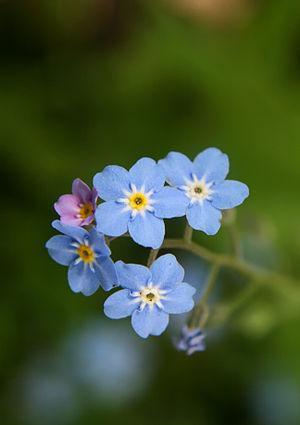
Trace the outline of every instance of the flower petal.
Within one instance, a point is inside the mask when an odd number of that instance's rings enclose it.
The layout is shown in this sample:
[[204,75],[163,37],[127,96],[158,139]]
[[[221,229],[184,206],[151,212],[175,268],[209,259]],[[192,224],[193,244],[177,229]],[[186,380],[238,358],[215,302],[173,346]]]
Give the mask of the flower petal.
[[204,175],[206,182],[214,181],[215,183],[223,181],[226,177],[229,171],[229,160],[227,155],[223,153],[217,148],[208,148],[202,152],[195,158],[194,163],[196,175],[200,180]]
[[145,157],[140,159],[133,165],[129,171],[131,182],[136,186],[138,190],[142,187],[144,187],[146,192],[152,190],[157,190],[161,189],[164,185],[165,181],[165,175],[162,168],[153,159]]
[[72,188],[72,193],[83,203],[87,203],[92,201],[92,192],[88,185],[79,178],[77,178],[73,181]]
[[130,316],[138,307],[138,303],[134,302],[134,298],[130,296],[130,291],[126,289],[123,289],[116,292],[107,298],[104,304],[104,312],[106,316],[112,319],[119,319],[124,318]]
[[157,336],[164,332],[168,325],[169,321],[169,315],[160,309],[156,305],[151,308],[147,306],[142,310],[135,310],[132,315],[131,323],[133,328],[137,334],[143,338],[147,338],[149,335],[153,335]]
[[237,181],[231,180],[227,180],[214,187],[214,192],[212,196],[212,205],[217,208],[222,209],[229,209],[237,206],[241,204],[249,195],[249,190],[247,186],[243,183]]
[[187,220],[191,227],[197,230],[201,230],[208,235],[213,235],[217,233],[221,225],[221,220],[222,216],[221,211],[213,207],[209,201],[204,201],[202,204],[198,203],[193,204],[188,207],[187,212]]
[[107,235],[116,237],[121,235],[127,232],[128,224],[130,217],[130,211],[125,211],[125,204],[113,201],[109,201],[103,203],[98,206],[95,215],[97,226],[98,231]]
[[175,256],[171,254],[165,254],[154,261],[154,262],[150,268],[150,271],[152,275],[152,282],[157,285],[162,289],[169,288],[174,288],[175,285],[182,282],[184,277],[184,270],[182,266],[178,262]]
[[74,217],[75,218],[79,211],[79,205],[80,199],[75,196],[70,194],[66,194],[59,197],[58,201],[54,204],[54,208],[56,212],[60,215],[69,215]]
[[60,222],[65,225],[74,226],[76,227],[80,226],[85,225],[85,221],[84,221],[80,218],[75,217],[74,214],[62,214],[60,218]]
[[50,256],[53,260],[60,264],[65,266],[70,265],[72,261],[74,261],[77,256],[75,248],[71,246],[73,239],[68,236],[62,235],[58,235],[52,237],[46,244],[46,248],[47,248]]
[[111,290],[113,287],[118,286],[118,279],[114,262],[112,260],[109,256],[102,256],[97,258],[94,264],[95,271],[98,276],[100,284],[105,291]]
[[79,242],[82,242],[84,238],[88,236],[90,234],[84,229],[79,227],[62,224],[60,220],[56,220],[52,222],[52,227],[62,233],[73,238],[74,239]]
[[152,198],[155,202],[154,207],[154,215],[159,218],[171,218],[184,216],[186,212],[186,209],[189,203],[188,197],[181,191],[175,188],[169,187],[164,187],[163,189],[153,195]]
[[96,188],[93,187],[91,195],[91,200],[92,204],[95,208],[96,205],[96,203],[98,196],[98,194]]
[[146,285],[151,278],[151,274],[148,268],[144,266],[135,264],[126,264],[122,261],[118,261],[115,265],[118,277],[119,284],[123,287],[133,291],[139,291],[141,287]]
[[174,186],[178,186],[185,185],[187,180],[191,180],[194,172],[194,167],[192,161],[185,155],[181,153],[177,152],[170,152],[167,157],[159,161],[159,163],[163,168],[166,175],[166,179],[170,184]]
[[187,312],[191,310],[194,306],[194,302],[193,298],[192,298],[196,291],[196,289],[187,283],[182,282],[178,284],[175,289],[169,292],[165,297],[165,298],[161,300],[163,307],[164,311],[171,314],[179,314]]
[[87,264],[81,262],[77,264],[72,263],[69,268],[68,273],[68,278],[69,284],[71,288],[75,293],[82,292],[85,296],[89,296],[96,292],[100,285],[99,275],[95,271],[93,272]]
[[143,215],[139,214],[133,219],[129,221],[128,225],[128,229],[131,236],[135,242],[141,245],[146,247],[150,247],[154,249],[158,248],[162,245],[165,233],[165,226],[163,220],[156,217],[151,213],[147,212]]
[[115,200],[121,197],[124,197],[124,190],[129,192],[130,188],[129,183],[130,183],[128,171],[122,167],[113,165],[105,167],[103,171],[95,175],[93,181],[94,186],[98,193],[99,197],[106,201]]
[[95,228],[90,229],[89,239],[89,243],[96,253],[101,255],[106,256],[110,255],[111,252],[106,243],[104,235],[101,233],[97,232]]

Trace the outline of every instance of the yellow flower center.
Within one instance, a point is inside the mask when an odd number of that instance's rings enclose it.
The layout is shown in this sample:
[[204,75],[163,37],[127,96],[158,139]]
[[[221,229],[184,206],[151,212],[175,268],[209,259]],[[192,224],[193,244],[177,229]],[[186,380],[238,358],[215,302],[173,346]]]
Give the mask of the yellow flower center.
[[85,219],[93,215],[94,211],[92,203],[86,203],[81,206],[79,213],[80,218]]
[[93,249],[86,245],[80,245],[78,249],[77,248],[77,252],[82,261],[86,263],[90,263],[94,262],[95,258],[95,255]]
[[149,305],[153,305],[158,302],[161,298],[161,296],[157,288],[153,287],[149,288],[145,287],[140,293],[140,296],[143,302],[149,304]]
[[138,192],[131,195],[129,199],[129,203],[131,208],[136,210],[140,210],[146,207],[148,203],[148,200],[146,196],[142,193]]

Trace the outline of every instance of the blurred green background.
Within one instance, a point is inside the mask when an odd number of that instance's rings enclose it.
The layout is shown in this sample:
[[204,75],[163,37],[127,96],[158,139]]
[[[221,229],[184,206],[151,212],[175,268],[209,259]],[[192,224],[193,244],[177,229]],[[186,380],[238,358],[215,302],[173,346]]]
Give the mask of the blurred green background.
[[[135,336],[127,321],[108,321],[101,311],[105,295],[100,292],[89,298],[73,294],[67,284],[66,269],[51,261],[44,247],[45,241],[54,233],[49,224],[55,217],[52,205],[60,194],[69,193],[72,180],[77,176],[90,183],[94,174],[110,163],[128,167],[143,155],[160,159],[171,150],[181,151],[192,157],[208,146],[217,146],[231,157],[231,178],[247,182],[252,195],[238,211],[238,222],[247,259],[294,277],[300,276],[300,224],[300,8],[296,0],[50,0],[0,0],[0,110],[1,170],[3,186],[2,226],[4,231],[0,307],[0,335],[1,425],[74,424],[240,425],[298,425],[300,421],[300,303],[291,306],[283,291],[278,295],[263,289],[224,326],[208,335],[207,351],[189,358],[173,349],[172,340],[179,328],[176,321],[162,337],[144,341]],[[127,240],[113,242],[113,258],[132,262],[145,261],[148,252]],[[215,295],[217,301],[238,292],[243,285],[239,278],[224,272]],[[225,227],[213,238],[197,235],[198,242],[217,251],[230,250]],[[203,265],[178,251],[178,256],[186,266],[192,283],[201,288]],[[181,235],[183,220],[174,220],[168,234]],[[295,301],[299,301],[299,292],[295,291]]]

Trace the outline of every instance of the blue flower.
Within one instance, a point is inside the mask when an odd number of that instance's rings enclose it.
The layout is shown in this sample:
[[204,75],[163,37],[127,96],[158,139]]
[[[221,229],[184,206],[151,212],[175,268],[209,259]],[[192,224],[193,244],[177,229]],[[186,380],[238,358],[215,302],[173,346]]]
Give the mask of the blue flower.
[[230,209],[239,205],[249,196],[249,190],[247,186],[240,182],[232,180],[225,180],[229,170],[229,161],[227,155],[215,148],[208,148],[198,155],[193,162],[183,154],[176,152],[169,153],[165,159],[158,162],[164,169],[169,183],[179,189],[185,194],[185,198],[182,202],[182,206],[185,207],[187,220],[191,227],[197,230],[201,230],[209,235],[213,235],[217,233],[220,227],[222,215],[221,210]]
[[185,196],[183,192],[174,188],[164,187],[165,179],[165,175],[162,168],[152,159],[148,158],[142,158],[128,171],[122,167],[118,166],[108,166],[94,177],[94,185],[99,195],[105,202],[99,205],[95,213],[98,231],[110,236],[120,236],[128,231],[130,235],[136,243],[146,247],[156,248],[160,247],[163,241],[165,233],[165,229],[163,218],[171,218],[185,215]]
[[104,236],[98,233],[94,228],[89,232],[83,228],[72,226],[62,224],[58,219],[52,223],[52,227],[64,234],[52,237],[46,244],[50,256],[58,263],[62,265],[69,266],[68,275],[69,284],[72,290],[77,293],[80,292],[87,296],[91,295],[98,289],[100,285],[107,291],[117,284],[117,276],[115,266],[110,257],[110,251],[105,242]]
[[181,333],[181,337],[180,339],[176,344],[177,349],[181,351],[185,351],[188,355],[191,355],[196,352],[200,351],[204,351],[206,347],[205,344],[204,338],[205,338],[202,332],[199,328],[189,328],[186,326],[184,326]]
[[194,305],[193,296],[196,290],[190,285],[183,282],[184,270],[179,264],[174,256],[169,253],[157,259],[148,270],[146,266],[131,264],[126,264],[121,261],[116,262],[116,266],[119,282],[124,289],[117,291],[107,299],[104,305],[104,311],[107,316],[112,319],[119,319],[131,316],[131,321],[133,328],[139,336],[146,338],[150,335],[160,335],[166,328],[169,322],[169,314],[178,314],[190,311]]

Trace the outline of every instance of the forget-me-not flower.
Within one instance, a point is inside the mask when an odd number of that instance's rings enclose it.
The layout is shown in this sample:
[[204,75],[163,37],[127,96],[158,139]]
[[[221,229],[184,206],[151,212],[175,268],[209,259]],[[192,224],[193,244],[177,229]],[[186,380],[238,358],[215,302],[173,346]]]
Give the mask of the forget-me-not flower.
[[189,328],[189,327],[185,325],[182,329],[181,336],[179,340],[176,344],[177,349],[181,351],[185,351],[188,355],[191,355],[196,352],[200,352],[204,351],[206,347],[205,344],[205,338],[200,328]]
[[99,234],[93,227],[90,232],[80,227],[71,226],[62,224],[59,220],[55,220],[52,224],[55,229],[64,234],[62,235],[57,235],[51,238],[46,244],[50,256],[58,263],[62,265],[69,266],[68,273],[68,279],[71,289],[76,293],[80,292],[87,296],[92,295],[101,285],[104,290],[109,291],[113,286],[117,286],[117,276],[115,266],[110,257],[110,251],[105,242],[103,234]]
[[130,235],[136,243],[146,247],[156,248],[160,247],[163,241],[165,233],[164,218],[171,218],[185,215],[185,196],[182,191],[169,187],[164,187],[165,177],[162,167],[157,164],[153,159],[147,158],[142,158],[128,171],[122,167],[118,166],[108,166],[94,177],[94,185],[99,195],[105,202],[100,204],[95,212],[97,226],[97,230],[109,236],[120,236],[128,231]]
[[220,227],[222,215],[221,210],[230,209],[237,206],[242,203],[249,194],[249,188],[243,183],[232,180],[225,180],[229,170],[229,161],[227,155],[215,148],[208,148],[198,155],[193,162],[186,156],[177,152],[170,152],[167,157],[159,162],[165,170],[167,180],[170,185],[179,188],[185,194],[185,198],[182,202],[186,210],[186,215],[189,225],[196,230],[201,230],[209,235],[213,235],[217,233]]
[[104,305],[104,313],[110,318],[115,319],[119,319],[131,316],[131,322],[134,330],[141,337],[146,338],[150,335],[159,335],[167,328],[169,321],[169,314],[178,314],[190,311],[194,305],[193,296],[196,290],[191,285],[183,282],[184,270],[177,261],[174,255],[167,254],[160,257],[151,265],[150,269],[142,265],[126,264],[121,261],[116,262],[116,267],[119,283],[124,289],[117,291],[107,299]]
[[74,226],[82,226],[91,224],[94,219],[94,214],[96,207],[97,193],[95,189],[90,189],[88,185],[78,178],[73,181],[72,188],[72,194],[68,194],[60,196],[58,200],[54,205],[56,212],[60,215],[60,219],[63,224]]

